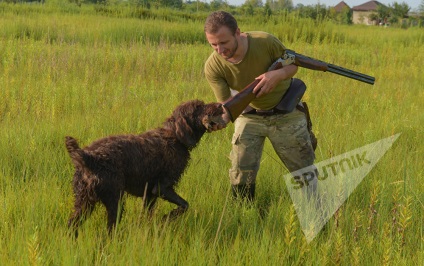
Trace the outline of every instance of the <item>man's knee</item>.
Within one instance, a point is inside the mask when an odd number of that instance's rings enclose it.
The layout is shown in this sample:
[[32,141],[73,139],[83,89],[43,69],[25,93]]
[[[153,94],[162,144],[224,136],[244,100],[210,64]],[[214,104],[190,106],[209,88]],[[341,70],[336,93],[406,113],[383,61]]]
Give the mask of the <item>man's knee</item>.
[[229,171],[230,180],[232,185],[241,185],[255,183],[256,176],[260,166],[260,161],[262,149],[262,146],[259,145],[256,149],[246,149],[246,145],[233,145],[232,151],[230,155],[230,159],[232,163],[232,167]]

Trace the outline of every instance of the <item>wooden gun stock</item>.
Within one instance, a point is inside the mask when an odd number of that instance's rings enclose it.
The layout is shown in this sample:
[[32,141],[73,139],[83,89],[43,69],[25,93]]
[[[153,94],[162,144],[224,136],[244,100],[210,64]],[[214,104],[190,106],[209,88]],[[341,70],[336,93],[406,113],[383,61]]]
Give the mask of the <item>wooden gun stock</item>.
[[227,111],[229,115],[232,122],[236,121],[235,120],[243,111],[256,96],[257,95],[252,92],[255,87],[260,81],[261,80],[255,80],[255,81],[246,86],[244,89],[223,103],[223,106]]
[[[255,87],[260,81],[259,79],[256,79],[237,94],[227,100],[223,104],[223,106],[227,111],[229,115],[232,122],[236,121],[235,120],[243,111],[256,96],[256,94],[252,92]],[[283,66],[281,62],[277,61],[276,63],[272,65],[268,71],[279,69]]]

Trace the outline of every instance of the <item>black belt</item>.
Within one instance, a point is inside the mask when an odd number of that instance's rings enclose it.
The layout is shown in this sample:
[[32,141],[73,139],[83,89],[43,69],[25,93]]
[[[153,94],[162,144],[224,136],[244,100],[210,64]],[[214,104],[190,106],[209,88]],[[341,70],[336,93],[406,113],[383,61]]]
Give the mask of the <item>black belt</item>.
[[249,110],[246,110],[242,113],[245,114],[252,114],[262,116],[270,116],[278,114],[286,114],[287,112],[282,111],[276,108],[271,109],[267,110],[258,110],[251,107],[250,106]]
[[[244,110],[243,114],[252,114],[262,116],[270,116],[278,114],[286,114],[290,112],[283,111],[276,108],[271,109],[267,110],[258,110],[248,106],[249,107]],[[296,107],[298,110],[306,114],[306,112],[305,107],[300,104],[297,104]],[[303,104],[305,104],[304,102]]]

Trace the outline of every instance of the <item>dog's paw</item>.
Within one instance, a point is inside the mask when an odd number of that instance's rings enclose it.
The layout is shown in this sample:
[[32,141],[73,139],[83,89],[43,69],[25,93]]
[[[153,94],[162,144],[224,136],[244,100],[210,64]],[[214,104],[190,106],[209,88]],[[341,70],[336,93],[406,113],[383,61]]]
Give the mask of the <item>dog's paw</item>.
[[167,214],[163,216],[162,220],[165,222],[166,221],[173,221],[180,216],[185,212],[186,212],[187,208],[182,207],[178,207]]

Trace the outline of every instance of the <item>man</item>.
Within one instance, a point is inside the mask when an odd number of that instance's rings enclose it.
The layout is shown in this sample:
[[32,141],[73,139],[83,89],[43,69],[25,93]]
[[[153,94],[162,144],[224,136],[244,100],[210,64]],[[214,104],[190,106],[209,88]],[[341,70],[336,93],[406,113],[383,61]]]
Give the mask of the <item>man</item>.
[[[279,157],[290,172],[313,165],[315,156],[305,114],[297,109],[287,114],[279,113],[273,109],[280,101],[291,84],[291,79],[296,73],[298,69],[296,65],[288,65],[278,70],[268,71],[269,67],[284,54],[285,47],[276,37],[264,32],[241,32],[234,17],[229,13],[222,11],[217,11],[212,13],[207,17],[204,28],[207,40],[214,50],[205,63],[205,75],[218,101],[223,102],[232,96],[232,91],[240,91],[257,78],[260,81],[253,91],[257,96],[250,104],[253,110],[238,117],[235,122],[235,130],[232,140],[232,150],[230,156],[232,164],[229,174],[234,196],[252,201],[254,199],[256,179],[260,164],[265,138],[269,139]],[[225,121],[231,120],[226,113]],[[221,126],[213,130],[219,130]]]

